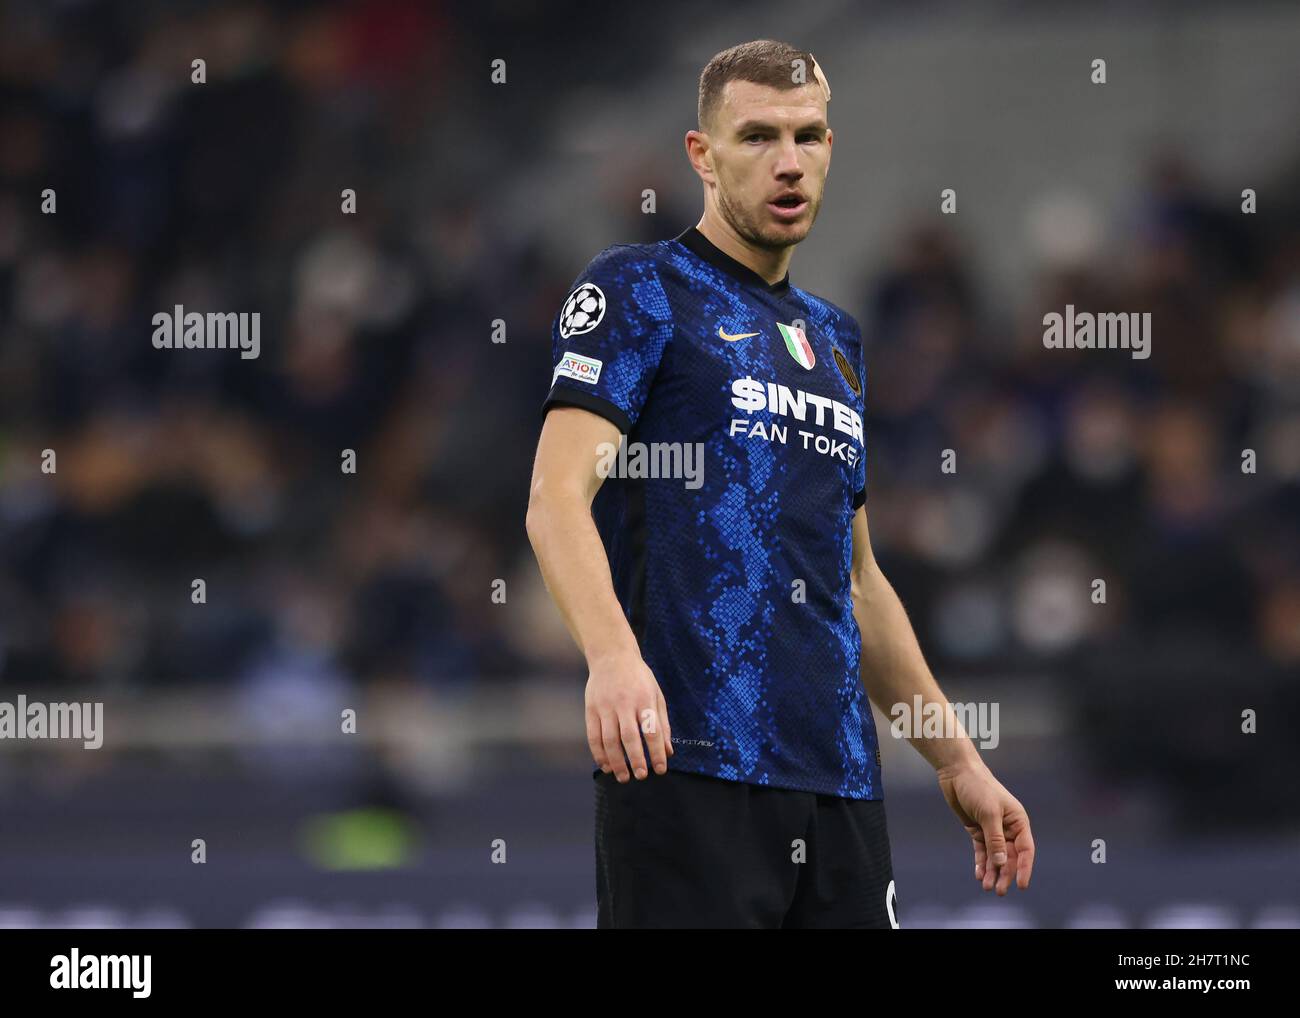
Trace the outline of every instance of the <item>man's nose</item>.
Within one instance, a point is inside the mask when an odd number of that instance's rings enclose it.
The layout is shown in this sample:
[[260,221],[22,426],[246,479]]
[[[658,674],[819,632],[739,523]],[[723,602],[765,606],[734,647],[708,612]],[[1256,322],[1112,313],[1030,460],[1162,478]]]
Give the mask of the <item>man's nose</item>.
[[796,179],[801,178],[804,172],[799,164],[798,157],[798,146],[793,142],[782,144],[776,167],[776,176],[781,177],[792,177]]

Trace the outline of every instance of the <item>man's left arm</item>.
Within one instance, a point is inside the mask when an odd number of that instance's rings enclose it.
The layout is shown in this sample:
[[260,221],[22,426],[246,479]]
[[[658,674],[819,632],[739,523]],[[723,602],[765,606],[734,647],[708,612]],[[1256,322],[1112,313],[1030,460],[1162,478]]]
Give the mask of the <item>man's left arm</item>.
[[1035,851],[1028,816],[1023,806],[993,775],[970,740],[926,664],[918,642],[900,599],[881,571],[872,553],[865,507],[857,508],[853,521],[852,597],[854,614],[861,634],[861,678],[870,699],[884,714],[892,717],[900,703],[912,709],[915,696],[920,695],[923,708],[936,703],[946,719],[942,731],[955,731],[955,738],[909,737],[909,742],[935,769],[944,797],[972,838],[975,857],[975,875],[985,889],[1005,895],[1013,878],[1022,890],[1029,886]]

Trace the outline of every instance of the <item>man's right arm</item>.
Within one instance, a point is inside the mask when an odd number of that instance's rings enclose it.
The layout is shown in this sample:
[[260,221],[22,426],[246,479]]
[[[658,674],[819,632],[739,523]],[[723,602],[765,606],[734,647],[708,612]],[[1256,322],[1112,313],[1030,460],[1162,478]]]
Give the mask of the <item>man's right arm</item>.
[[591,513],[591,504],[604,479],[597,468],[602,448],[617,448],[621,437],[618,428],[609,420],[579,407],[553,406],[545,417],[535,461],[525,526],[547,588],[589,666],[585,710],[588,741],[595,763],[607,772],[612,771],[620,782],[629,781],[629,766],[638,779],[648,776],[642,734],[655,772],[664,774],[672,748],[666,705],[657,682],[641,656],[639,645],[614,592],[607,556]]

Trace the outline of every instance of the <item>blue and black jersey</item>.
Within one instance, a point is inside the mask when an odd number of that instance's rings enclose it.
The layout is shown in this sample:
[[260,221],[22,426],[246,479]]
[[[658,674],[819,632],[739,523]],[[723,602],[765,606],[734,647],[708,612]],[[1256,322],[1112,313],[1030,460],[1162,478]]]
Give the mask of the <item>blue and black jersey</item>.
[[623,449],[603,460],[607,476],[592,506],[619,600],[667,702],[675,752],[669,767],[739,781],[862,799],[882,799],[876,728],[859,676],[860,634],[853,614],[850,581],[852,516],[865,499],[864,362],[860,327],[847,312],[783,280],[771,285],[691,228],[672,241],[608,247],[580,274],[553,325],[554,375],[544,406],[575,405],[611,420],[624,436]]

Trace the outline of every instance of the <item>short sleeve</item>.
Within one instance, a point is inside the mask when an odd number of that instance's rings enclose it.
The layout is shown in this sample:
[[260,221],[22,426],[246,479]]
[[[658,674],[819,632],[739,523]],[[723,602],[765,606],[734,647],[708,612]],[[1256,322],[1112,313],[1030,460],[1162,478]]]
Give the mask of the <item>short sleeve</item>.
[[638,419],[672,333],[671,312],[658,271],[658,263],[635,246],[610,247],[597,256],[579,276],[552,324],[553,376],[542,412],[556,405],[576,405],[609,419],[626,435]]
[[863,445],[862,452],[855,467],[855,494],[853,504],[854,513],[866,502],[866,406],[867,378],[865,366],[865,350],[860,326],[854,321],[854,327],[857,333],[857,350],[858,360],[857,369],[863,413]]

